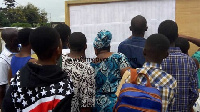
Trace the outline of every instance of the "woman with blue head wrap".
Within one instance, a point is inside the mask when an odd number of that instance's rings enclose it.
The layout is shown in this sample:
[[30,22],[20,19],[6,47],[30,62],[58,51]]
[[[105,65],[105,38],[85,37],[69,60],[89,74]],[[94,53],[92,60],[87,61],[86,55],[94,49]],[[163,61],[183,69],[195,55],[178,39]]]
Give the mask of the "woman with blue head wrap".
[[92,61],[91,65],[95,70],[96,91],[95,100],[95,112],[112,112],[112,110],[117,99],[117,97],[115,94],[116,91],[119,83],[125,70],[129,69],[130,66],[128,60],[124,55],[120,53],[116,53],[110,52],[110,45],[112,37],[112,35],[110,32],[110,31],[103,30],[98,33],[96,38],[95,39],[93,44],[96,56],[97,56],[93,62]]

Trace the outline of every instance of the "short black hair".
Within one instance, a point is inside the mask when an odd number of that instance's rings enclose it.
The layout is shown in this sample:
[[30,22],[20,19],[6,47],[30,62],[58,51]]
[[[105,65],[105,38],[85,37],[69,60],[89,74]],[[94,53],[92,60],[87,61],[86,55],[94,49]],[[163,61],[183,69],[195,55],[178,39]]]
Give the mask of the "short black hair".
[[67,46],[64,44],[65,42],[68,43],[68,38],[71,34],[71,30],[69,26],[65,24],[59,23],[61,24],[58,24],[55,28],[60,35],[61,40],[63,44],[63,47]]
[[75,32],[71,34],[69,38],[70,51],[71,50],[76,51],[80,51],[84,49],[87,41],[85,35],[83,33],[79,32]]
[[2,29],[1,36],[2,38],[6,44],[10,44],[10,41],[16,38],[17,38],[18,34],[18,30],[14,28],[7,28],[3,30]]
[[151,53],[152,54],[156,56],[156,55],[158,56],[167,51],[168,51],[169,47],[170,47],[170,43],[167,37],[161,34],[153,34],[149,36],[146,41],[145,45],[145,49],[148,49]]
[[32,31],[34,31],[32,29],[28,28],[23,28],[25,29],[21,29],[18,33],[18,39],[20,44],[22,44],[22,46],[26,46],[29,45],[29,36],[31,32]]
[[190,45],[187,39],[180,37],[178,37],[175,42],[175,47],[179,47],[184,54],[187,54],[190,47]]
[[131,22],[131,26],[130,27],[131,31],[137,34],[143,34],[147,29],[147,22],[145,18],[146,17],[140,16],[142,15],[138,15],[132,19]]
[[170,43],[174,43],[175,41],[178,37],[178,27],[176,23],[177,22],[175,22],[171,20],[166,20],[162,22],[161,22],[158,28],[158,33],[165,35],[168,39],[169,39]]
[[30,43],[33,50],[37,55],[39,59],[43,60],[51,58],[53,54],[56,49],[60,44],[60,39],[59,34],[55,29],[48,27],[40,27],[38,28],[37,28],[31,32],[30,37]]

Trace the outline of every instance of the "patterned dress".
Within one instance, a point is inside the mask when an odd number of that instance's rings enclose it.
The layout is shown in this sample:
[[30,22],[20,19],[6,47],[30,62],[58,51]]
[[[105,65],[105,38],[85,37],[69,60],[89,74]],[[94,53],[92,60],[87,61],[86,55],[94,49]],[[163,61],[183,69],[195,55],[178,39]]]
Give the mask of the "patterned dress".
[[68,54],[64,54],[66,55],[62,55],[62,69],[69,75],[72,80],[74,87],[74,95],[72,99],[71,108],[71,112],[79,112],[81,107],[94,107],[95,99],[95,85],[94,74],[94,70],[90,65],[89,63],[82,61],[84,60],[78,59],[74,59],[68,56]]
[[99,63],[91,63],[91,65],[95,70],[96,91],[95,100],[95,112],[112,112],[114,106],[117,99],[117,97],[115,94],[115,93],[117,90],[118,85],[121,79],[120,70],[124,69],[122,68],[130,67],[128,60],[123,54],[119,53],[115,53],[101,62]]

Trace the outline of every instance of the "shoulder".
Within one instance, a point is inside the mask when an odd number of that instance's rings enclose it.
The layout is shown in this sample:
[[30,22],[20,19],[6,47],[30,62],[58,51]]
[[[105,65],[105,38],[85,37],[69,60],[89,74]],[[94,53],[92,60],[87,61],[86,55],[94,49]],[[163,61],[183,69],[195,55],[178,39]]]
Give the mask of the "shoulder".
[[119,44],[119,47],[129,42],[129,38],[126,39]]
[[[153,78],[155,82],[158,81],[160,82],[157,82],[158,85],[162,87],[165,87],[173,89],[177,87],[177,82],[175,78],[170,74],[169,74],[166,72],[162,70],[154,70],[157,72],[152,72],[151,76],[150,74],[152,80]],[[158,74],[155,74],[156,73]]]

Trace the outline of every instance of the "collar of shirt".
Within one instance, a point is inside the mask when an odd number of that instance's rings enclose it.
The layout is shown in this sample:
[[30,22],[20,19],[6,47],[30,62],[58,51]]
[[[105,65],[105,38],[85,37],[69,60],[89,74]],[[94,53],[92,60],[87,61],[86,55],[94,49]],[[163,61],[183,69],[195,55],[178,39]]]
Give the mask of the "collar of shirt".
[[170,53],[182,53],[181,49],[178,47],[170,47],[168,51]]
[[153,68],[162,69],[162,68],[161,64],[150,62],[145,62],[143,66],[145,68]]
[[10,52],[5,46],[4,49],[2,52],[3,55],[10,57],[12,57],[15,53]]
[[134,40],[147,40],[143,37],[136,37],[132,36],[131,39]]

